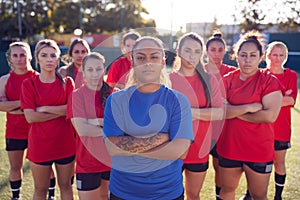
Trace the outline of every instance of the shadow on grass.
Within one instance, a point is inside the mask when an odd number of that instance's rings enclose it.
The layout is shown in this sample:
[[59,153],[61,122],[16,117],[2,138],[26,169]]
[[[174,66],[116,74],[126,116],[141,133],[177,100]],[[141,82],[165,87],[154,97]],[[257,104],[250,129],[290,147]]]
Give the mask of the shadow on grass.
[[[10,181],[8,176],[7,178],[2,180],[0,183],[0,194],[7,188],[5,187],[10,187]],[[28,162],[26,162],[23,167],[23,172],[24,174],[30,171],[30,166]]]

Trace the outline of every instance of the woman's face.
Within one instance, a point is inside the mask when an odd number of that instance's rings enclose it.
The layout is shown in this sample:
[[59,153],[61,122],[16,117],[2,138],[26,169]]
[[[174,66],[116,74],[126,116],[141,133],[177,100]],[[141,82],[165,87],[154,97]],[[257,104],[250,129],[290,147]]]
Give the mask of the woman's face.
[[142,84],[153,83],[159,83],[160,79],[161,71],[163,68],[165,64],[165,60],[163,58],[163,50],[159,48],[155,42],[150,40],[145,40],[140,43],[136,48],[133,53],[133,67],[135,76],[138,82],[138,83]]
[[58,66],[59,62],[59,55],[56,49],[51,47],[46,47],[42,49],[41,49],[38,55],[38,62],[40,66],[41,70],[41,72],[45,71],[46,72],[54,72],[56,67]]
[[72,51],[72,58],[74,62],[76,67],[80,67],[82,66],[82,62],[84,58],[88,53],[88,51],[84,45],[80,43],[79,43],[75,45]]
[[128,59],[130,59],[132,49],[136,41],[132,39],[128,38],[129,39],[126,39],[124,43],[123,52]]
[[182,48],[178,50],[179,57],[181,58],[181,67],[188,68],[195,68],[200,61],[202,54],[202,46],[196,41],[192,39],[186,39],[181,47]]
[[281,67],[283,66],[285,61],[286,61],[286,53],[285,49],[277,46],[274,46],[271,52],[268,56],[268,57],[270,61],[270,66],[273,67]]
[[257,47],[254,43],[250,42],[246,43],[244,43],[241,47],[239,52],[238,53],[237,59],[238,65],[240,69],[241,73],[241,77],[242,79],[246,79],[251,76],[254,75],[257,71],[262,58]]
[[105,73],[105,69],[104,64],[101,60],[94,58],[89,58],[85,63],[83,72],[85,79],[86,82],[89,88],[97,88],[97,86],[103,82],[103,78]]
[[21,70],[26,70],[27,68],[27,64],[31,64],[30,63],[31,58],[27,55],[27,51],[26,51],[25,47],[17,46],[13,46],[15,47],[11,47],[11,51],[10,56],[9,58],[14,70],[16,71]]
[[224,57],[225,53],[225,49],[224,44],[218,41],[214,41],[210,43],[207,50],[207,54],[209,59],[209,63],[214,64],[218,66],[220,66]]

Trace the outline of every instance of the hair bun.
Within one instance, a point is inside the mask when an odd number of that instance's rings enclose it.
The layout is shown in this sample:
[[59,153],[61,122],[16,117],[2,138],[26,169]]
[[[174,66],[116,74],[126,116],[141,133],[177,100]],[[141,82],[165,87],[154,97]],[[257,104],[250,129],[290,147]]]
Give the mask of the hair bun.
[[213,32],[213,37],[220,38],[222,38],[222,33],[220,32],[215,32],[214,34]]

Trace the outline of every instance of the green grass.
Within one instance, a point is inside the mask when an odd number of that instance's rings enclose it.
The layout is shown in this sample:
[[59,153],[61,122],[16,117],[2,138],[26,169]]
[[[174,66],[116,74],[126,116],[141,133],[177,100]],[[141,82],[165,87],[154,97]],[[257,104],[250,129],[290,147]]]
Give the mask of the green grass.
[[[300,193],[299,180],[300,182],[300,133],[299,135],[300,129],[300,98],[298,98],[297,103],[295,107],[292,111],[292,121],[293,127],[292,144],[292,148],[288,150],[286,162],[287,164],[287,177],[286,184],[283,195],[283,199],[290,200],[299,199]],[[5,141],[4,137],[5,129],[5,113],[0,112],[0,195],[1,199],[9,199],[11,195],[9,184],[9,166],[8,161],[7,154],[5,150]],[[23,200],[27,200],[32,199],[33,189],[33,182],[30,171],[28,161],[26,161],[23,169],[24,173],[24,176],[21,193]],[[207,174],[201,194],[201,199],[206,200],[214,200],[214,178],[213,171],[211,163]],[[246,191],[246,182],[244,177],[241,179],[239,187],[236,192],[236,200]],[[272,174],[269,186],[268,198],[273,200],[274,188],[274,178]],[[73,190],[74,192],[74,199],[78,200],[77,192],[74,184]],[[59,199],[59,191],[57,186],[56,195],[57,199]]]

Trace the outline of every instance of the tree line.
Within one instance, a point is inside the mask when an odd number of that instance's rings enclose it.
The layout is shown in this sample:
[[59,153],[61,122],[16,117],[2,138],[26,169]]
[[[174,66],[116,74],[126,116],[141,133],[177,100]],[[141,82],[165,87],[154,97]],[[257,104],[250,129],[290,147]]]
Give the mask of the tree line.
[[[142,0],[14,0],[8,1],[4,0],[0,0],[0,39],[27,38],[31,37],[37,34],[41,34],[46,36],[53,33],[72,33],[77,27],[87,33],[114,33],[133,28],[156,27],[155,20],[151,19],[146,19],[142,16],[149,14],[146,8],[142,7]],[[235,5],[236,9],[232,15],[236,22],[240,24],[241,30],[246,31],[253,29],[262,31],[267,27],[273,26],[274,24],[278,24],[278,30],[282,32],[294,32],[299,31],[300,19],[300,4],[298,0],[275,1],[269,0],[238,0]],[[270,22],[270,16],[276,16],[271,20]]]

